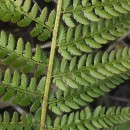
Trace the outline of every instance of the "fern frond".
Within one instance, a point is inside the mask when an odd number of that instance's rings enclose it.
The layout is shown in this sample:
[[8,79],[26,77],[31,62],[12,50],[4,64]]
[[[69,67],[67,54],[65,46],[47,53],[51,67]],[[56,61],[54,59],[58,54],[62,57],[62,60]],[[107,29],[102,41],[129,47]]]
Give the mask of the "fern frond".
[[129,78],[130,74],[130,64],[129,60],[130,54],[130,48],[125,47],[127,48],[122,49],[124,50],[112,51],[109,55],[107,51],[102,54],[98,53],[94,56],[92,56],[92,54],[82,56],[78,61],[76,57],[75,56],[69,64],[67,64],[67,60],[63,59],[61,65],[61,67],[56,67],[61,69],[54,74],[54,78],[53,82],[57,85],[57,87],[62,90],[59,90],[57,92],[55,97],[53,93],[50,97],[49,108],[49,109],[55,113],[61,115],[63,110],[63,112],[69,112],[73,109],[78,109],[81,107],[79,106],[84,106],[89,102],[93,102],[94,98],[99,98],[97,97],[101,96],[115,88],[120,84],[122,83]]
[[[96,55],[92,54],[92,53],[87,56],[88,55],[84,55],[78,59],[78,57],[73,57],[71,61],[69,61],[63,58],[60,66],[58,70],[54,74],[54,82],[58,87],[59,88],[63,90],[58,84],[58,82],[62,82],[61,83],[72,88],[79,88],[77,87],[83,85],[86,87],[90,85],[88,84],[92,84],[95,83],[97,79],[102,80],[106,79],[104,78],[112,77],[116,74],[121,74],[121,73],[129,71],[130,67],[129,68],[130,63],[129,58],[130,60],[130,48],[126,47],[124,49],[116,51],[111,51],[110,54],[106,51],[102,54],[103,53],[99,52]],[[90,81],[88,77],[92,78],[91,79]],[[95,79],[93,78],[96,78],[96,80]]]
[[[21,114],[21,119],[19,114],[15,112],[11,117],[7,111],[4,115],[0,115],[0,130],[70,130],[118,130],[126,130],[130,125],[130,107],[113,107],[107,108],[100,106],[97,107],[93,110],[88,107],[90,102],[92,102],[97,98],[114,89],[119,85],[130,78],[130,48],[126,47],[121,50],[116,50],[110,52],[104,51],[106,52],[97,51],[110,41],[112,41],[126,33],[130,28],[130,0],[57,0],[57,12],[55,9],[44,7],[42,11],[39,8],[36,2],[31,0],[0,0],[0,21],[7,22],[9,21],[16,24],[20,27],[27,27],[33,23],[35,24],[30,33],[31,37],[36,37],[40,41],[45,41],[52,38],[52,45],[50,51],[50,60],[47,56],[37,44],[35,53],[32,52],[32,47],[28,41],[25,45],[21,37],[16,42],[13,35],[11,33],[8,37],[5,32],[1,30],[0,39],[0,63],[4,65],[4,67],[8,67],[8,69],[0,70],[0,99],[4,102],[11,102],[11,104],[15,104],[29,108],[30,112],[25,114]],[[43,3],[53,1],[51,0],[43,0]],[[61,54],[61,56],[57,55],[56,50]],[[53,83],[54,88],[49,89]],[[50,117],[50,115],[54,115],[54,117]]]
[[104,130],[129,130],[130,126],[130,122],[126,122],[128,123],[122,123],[124,124],[114,126],[114,127],[103,129]]
[[[1,1],[0,4],[0,20],[2,20],[4,22],[10,21],[14,23],[18,23],[16,24],[21,27],[26,27],[30,25],[30,23],[35,22],[36,24],[36,25],[31,32],[31,36],[34,37],[38,37],[39,40],[44,41],[48,39],[51,35],[53,29],[55,18],[55,14],[56,16],[55,10],[54,10],[48,15],[47,14],[48,11],[46,7],[42,10],[41,14],[39,15],[38,9],[38,5],[35,3],[31,9],[31,4],[32,4],[31,0],[7,0],[5,1]],[[48,17],[47,19],[47,15]]]
[[54,122],[53,127],[47,129],[52,130],[61,130],[59,129],[66,130],[70,129],[81,130],[87,130],[85,129],[91,130],[95,130],[100,129],[113,127],[113,126],[122,124],[127,122],[130,121],[130,108],[128,107],[124,108],[118,107],[111,107],[107,109],[104,107],[99,106],[92,112],[89,107],[86,107],[85,110],[74,112],[68,115],[64,115],[60,117],[57,117]]
[[64,0],[63,5],[63,16],[62,18],[66,25],[70,27],[74,27],[76,24],[76,22],[82,24],[87,25],[92,21],[96,21],[96,22],[100,20],[100,18],[111,19],[118,16],[122,13],[123,14],[127,14],[130,10],[130,5],[129,0],[117,0],[119,1],[111,0],[101,0],[103,1],[93,0],[76,0],[70,1],[72,0]]
[[4,114],[2,115],[0,115],[0,130],[6,130],[4,129],[9,130],[39,130],[40,122],[39,124],[40,118],[40,113],[39,115],[40,111],[38,109],[36,113],[34,116],[31,114],[26,115],[24,112],[20,117],[20,118],[19,120],[19,116],[17,112],[14,112],[12,116],[10,116],[8,112],[4,112]]
[[[109,77],[103,80],[96,80],[95,83],[89,84],[91,85],[83,89],[81,85],[80,88],[75,90],[76,89],[72,89],[68,88],[67,91],[63,91],[59,90],[56,92],[56,95],[51,93],[50,95],[49,104],[49,109],[55,113],[56,114],[60,115],[64,112],[66,112],[67,113],[72,111],[73,110],[79,109],[80,107],[85,106],[89,103],[95,101],[93,100],[101,96],[102,96],[106,93],[110,92],[113,89],[117,87],[117,85],[118,85],[122,84],[125,80],[129,79],[130,75],[130,71],[126,72],[125,72],[119,75],[116,74],[111,77]],[[92,79],[93,81],[93,78],[89,78],[88,76],[88,79]],[[62,87],[62,84],[61,85]]]
[[101,48],[103,44],[107,44],[109,40],[110,41],[117,39],[116,38],[121,36],[125,33],[126,33],[129,28],[130,28],[130,24],[129,14],[124,15],[120,14],[119,16],[109,20],[101,19],[97,22],[92,22],[88,25],[83,25],[79,24],[77,27],[73,28],[68,28],[67,31],[63,25],[62,24],[59,30],[59,36],[57,41],[58,43],[59,53],[65,58],[71,60],[74,55],[78,55],[77,56],[81,55],[85,52],[91,52],[94,50],[92,49],[97,49]]
[[25,46],[22,38],[19,38],[17,42],[15,42],[15,40],[12,34],[9,35],[9,38],[4,31],[1,32],[0,41],[0,55],[1,63],[8,65],[10,65],[12,67],[21,69],[21,71],[25,73],[29,73],[34,72],[35,76],[38,76],[44,73],[44,71],[47,65],[47,56],[42,51],[40,47],[38,46],[36,47],[36,51],[34,55],[32,55],[32,50],[31,45],[28,41]]
[[36,79],[38,78],[32,77],[31,79],[27,78],[28,77],[24,74],[21,74],[16,71],[12,75],[11,72],[8,68],[5,73],[1,71],[0,72],[0,90],[1,100],[4,101],[9,101],[13,103],[13,104],[17,104],[22,106],[26,106],[31,105],[31,111],[35,111],[39,107],[42,100],[42,96],[44,92],[45,80],[47,79],[44,77],[40,80]]

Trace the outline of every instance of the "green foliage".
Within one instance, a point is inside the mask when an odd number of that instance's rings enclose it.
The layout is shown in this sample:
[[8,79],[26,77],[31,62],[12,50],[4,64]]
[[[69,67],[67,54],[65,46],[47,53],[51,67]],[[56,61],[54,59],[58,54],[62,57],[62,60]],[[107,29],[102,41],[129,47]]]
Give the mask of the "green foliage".
[[[4,21],[2,22],[6,22],[10,20],[12,21],[10,22],[17,23],[17,25],[21,27],[25,27],[29,26],[32,22],[35,22],[35,26],[31,32],[31,36],[34,37],[38,37],[39,40],[44,41],[48,39],[51,35],[53,26],[54,26],[55,18],[55,10],[54,10],[48,15],[47,14],[48,11],[46,7],[43,9],[40,15],[38,15],[38,5],[36,4],[33,5],[33,7],[31,7],[32,1],[30,0],[2,0],[0,3],[0,20]],[[47,15],[48,17],[47,19]]]
[[116,125],[113,127],[108,128],[106,129],[102,129],[105,130],[128,130],[130,126],[130,122],[126,122],[128,123],[124,123],[120,125]]
[[[19,38],[17,42],[18,43],[16,43],[13,35],[11,33],[8,38],[6,34],[3,30],[1,33],[0,40],[0,50],[1,48],[0,55],[0,59],[2,59],[2,61],[1,62],[6,65],[12,66],[16,68],[20,68],[22,72],[27,73],[34,73],[36,77],[37,76],[42,75],[44,71],[43,71],[47,65],[47,57],[45,53],[43,53],[40,47],[40,46],[37,45],[35,54],[32,55],[32,48],[30,43],[28,41],[25,45],[22,38]],[[42,69],[42,73],[41,71]]]
[[[128,107],[120,108],[122,107],[114,107],[106,108],[98,105],[94,110],[90,107],[92,102],[99,97],[104,95],[120,85],[130,78],[130,47],[125,47],[121,49],[109,51],[101,51],[101,49],[106,44],[115,40],[127,32],[130,28],[130,0],[62,0],[54,1],[58,3],[57,12],[53,9],[44,6],[41,12],[39,9],[37,3],[32,0],[0,0],[0,20],[3,22],[11,22],[22,28],[25,28],[29,26],[33,26],[30,35],[42,42],[52,39],[51,55],[50,60],[46,53],[41,49],[40,45],[36,45],[34,53],[30,42],[25,43],[23,39],[21,38],[16,39],[11,33],[7,35],[5,31],[1,31],[0,38],[0,62],[1,66],[0,73],[0,91],[1,101],[10,103],[29,108],[30,112],[20,115],[15,112],[12,116],[7,112],[0,116],[0,130],[40,130],[44,129],[51,130],[95,130],[99,129],[104,130],[125,130],[129,128],[130,124],[130,108]],[[40,126],[44,121],[46,124],[45,129]],[[46,115],[46,121],[42,120],[41,116]],[[52,2],[52,0],[42,0],[45,2]],[[55,51],[59,52],[61,54],[55,53]],[[6,69],[2,69],[4,65]],[[48,107],[46,112],[46,104]]]
[[9,130],[13,130],[15,129],[20,130],[24,130],[22,129],[27,130],[39,130],[39,124],[36,123],[40,120],[40,116],[39,112],[41,111],[37,110],[36,114],[34,116],[31,114],[26,115],[25,112],[20,118],[20,119],[19,121],[18,113],[14,112],[12,117],[11,118],[8,112],[4,112],[3,116],[0,115],[0,129],[2,130],[6,130],[4,129]]
[[[116,74],[119,75],[122,73],[127,72],[130,68],[129,58],[130,56],[130,49],[126,47],[122,50],[118,50],[117,52],[113,51],[109,54],[107,51],[102,54],[101,53],[101,52],[96,53],[96,55],[93,55],[92,53],[87,56],[85,55],[81,56],[78,60],[78,57],[73,57],[71,61],[67,61],[66,59],[62,59],[61,65],[57,71],[54,75],[54,82],[56,82],[57,86],[63,90],[66,88],[64,87],[62,89],[62,84],[65,84],[66,87],[67,85],[72,88],[77,88],[82,87],[79,85],[82,85],[84,87],[90,86],[88,85],[96,82],[96,80],[104,80],[107,78],[112,77]],[[90,77],[90,81],[89,79],[88,77]]]
[[75,24],[74,20],[78,23],[85,25],[87,25],[91,22],[89,21],[100,21],[100,18],[111,19],[113,19],[115,17],[120,16],[121,12],[122,14],[126,14],[129,13],[130,9],[129,0],[117,0],[113,1],[109,0],[77,0],[73,0],[73,2],[70,0],[68,0],[63,2],[63,19],[67,26],[72,27],[74,27],[76,23]]
[[[115,40],[117,36],[118,37],[122,36],[129,28],[130,27],[129,20],[129,15],[130,7],[129,0],[118,0],[114,1],[108,0],[104,0],[100,1],[96,0],[72,0],[74,1],[68,0],[63,2],[63,16],[62,18],[63,20],[69,28],[67,29],[62,25],[60,25],[64,27],[60,27],[59,36],[58,41],[59,51],[64,58],[68,59],[72,59],[72,55],[82,55],[83,52],[92,52],[94,47],[94,49],[96,49],[101,48],[103,44],[109,43],[107,42],[113,40]],[[70,28],[73,27],[75,28]]]
[[[86,106],[86,103],[93,102],[95,97],[96,98],[97,98],[101,96],[115,88],[126,80],[128,80],[130,76],[130,64],[129,60],[130,56],[130,48],[125,47],[123,50],[113,51],[109,54],[106,50],[102,55],[101,52],[94,55],[92,53],[87,56],[85,55],[78,59],[79,58],[75,57],[70,61],[68,61],[65,59],[62,60],[61,65],[57,70],[54,75],[54,79],[53,81],[57,86],[60,90],[57,91],[56,95],[50,98],[50,106],[49,108],[57,114],[61,114],[61,111],[65,112],[69,112],[73,109],[78,109],[82,106]],[[53,110],[53,107],[57,109],[59,112]]]
[[18,104],[22,106],[26,106],[31,105],[31,106],[30,110],[33,111],[37,110],[38,106],[39,107],[42,100],[42,95],[44,92],[44,87],[46,78],[44,76],[39,82],[38,79],[35,77],[30,78],[32,79],[28,79],[27,75],[23,74],[18,73],[20,72],[15,71],[14,74],[11,74],[11,72],[9,69],[4,73],[3,74],[1,70],[0,73],[0,90],[1,100],[5,102],[8,101],[12,102],[14,104]]
[[126,123],[130,120],[130,115],[127,114],[130,112],[130,109],[128,108],[115,107],[111,107],[108,109],[107,109],[104,107],[98,106],[92,113],[89,107],[86,107],[84,110],[75,112],[74,114],[74,112],[68,115],[63,115],[62,117],[58,117],[55,119],[53,127],[48,128],[48,129],[53,130],[66,130],[73,129],[84,130],[88,129],[91,130],[95,130],[99,129],[106,128],[105,130],[106,130],[110,127],[113,127],[114,125]]
[[86,52],[92,52],[94,49],[98,49],[102,47],[103,45],[108,43],[108,41],[112,41],[121,36],[130,28],[130,21],[129,14],[130,13],[122,15],[121,13],[118,17],[115,17],[109,20],[107,19],[102,19],[102,18],[97,22],[90,22],[89,25],[83,25],[79,24],[77,27],[71,28],[70,26],[67,30],[62,24],[59,32],[58,43],[59,51],[64,58],[71,60],[74,55],[79,56],[80,56]]

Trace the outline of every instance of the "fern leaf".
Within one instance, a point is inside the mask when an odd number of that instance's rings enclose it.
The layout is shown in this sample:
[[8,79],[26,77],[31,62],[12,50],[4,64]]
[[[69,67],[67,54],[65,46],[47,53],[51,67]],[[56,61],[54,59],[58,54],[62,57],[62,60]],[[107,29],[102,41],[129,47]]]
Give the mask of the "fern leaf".
[[32,111],[36,111],[36,110],[40,105],[40,103],[42,99],[42,95],[44,91],[45,81],[46,78],[45,77],[43,78],[39,81],[34,77],[33,77],[29,80],[25,74],[21,74],[16,71],[15,70],[14,74],[11,74],[10,70],[9,69],[5,71],[5,74],[0,71],[1,73],[0,78],[1,76],[0,88],[1,92],[0,90],[1,100],[4,101],[10,101],[14,104],[18,104],[22,106],[26,106],[31,104],[31,106],[30,110]]
[[112,127],[104,129],[102,130],[114,130],[112,129],[116,130],[114,129],[121,130],[125,130],[129,129],[130,125],[130,122],[125,122],[127,123],[124,123],[120,125],[116,125]]
[[39,122],[40,116],[41,115],[37,116],[37,112],[38,114],[40,110],[37,110],[36,115],[35,113],[34,118],[32,114],[28,114],[27,116],[24,112],[20,117],[20,119],[19,119],[17,111],[16,113],[15,111],[11,117],[8,112],[4,112],[4,114],[2,115],[0,115],[0,121],[1,119],[0,125],[0,129],[3,130],[5,129],[10,130],[18,129],[19,130],[23,130],[25,129],[32,130],[36,129],[34,130],[39,130],[40,124]]
[[[73,104],[75,103],[81,106],[85,106],[85,104],[79,104],[83,101],[87,102],[91,102],[96,98],[103,95],[107,92],[109,92],[113,89],[118,85],[122,83],[129,78],[130,74],[129,65],[130,67],[129,58],[129,54],[130,49],[126,47],[122,51],[120,50],[116,51],[118,52],[113,51],[108,55],[107,51],[102,54],[98,53],[94,56],[93,57],[90,53],[88,56],[85,55],[81,57],[77,62],[75,56],[70,63],[68,60],[68,62],[64,59],[62,60],[68,63],[63,67],[66,68],[62,70],[62,72],[58,69],[56,73],[54,75],[54,79],[53,81],[56,85],[62,91],[57,91],[57,95],[54,96],[50,101],[50,108],[51,110],[51,106],[55,103],[57,103],[57,106],[60,110],[60,104],[64,104],[70,108],[70,110],[74,108],[79,108],[77,107],[72,107],[74,106],[69,103]],[[119,53],[122,60],[121,61],[118,57]],[[82,101],[79,101],[76,99],[80,99],[81,97]],[[59,82],[61,83],[63,84],[59,84]],[[59,95],[61,96],[56,97]]]
[[32,8],[31,9],[31,4],[32,4],[31,0],[24,0],[26,1],[20,0],[8,0],[6,1],[1,1],[0,3],[0,7],[1,15],[0,20],[2,20],[4,22],[10,21],[17,24],[17,25],[21,27],[25,27],[29,26],[32,22],[35,22],[36,26],[32,29],[31,33],[30,33],[32,37],[38,37],[39,40],[43,41],[47,40],[51,36],[54,25],[55,16],[55,12],[54,10],[49,14],[49,18],[47,18],[47,8],[45,7],[39,16],[38,5],[36,3],[34,4]]
[[[129,127],[128,123],[130,122],[130,108],[128,107],[123,108],[119,107],[111,107],[107,109],[101,106],[97,106],[93,111],[86,105],[91,102],[92,102],[97,98],[109,92],[130,78],[130,48],[126,47],[121,50],[106,52],[97,51],[110,41],[112,41],[126,33],[130,28],[130,0],[59,0],[54,2],[57,3],[57,9],[51,10],[44,6],[40,12],[37,3],[31,0],[0,0],[0,19],[3,23],[9,21],[16,24],[20,27],[26,27],[33,23],[35,24],[30,33],[31,37],[36,37],[40,41],[45,41],[52,37],[52,47],[50,52],[49,67],[48,64],[48,58],[41,49],[39,45],[36,45],[35,53],[32,52],[32,47],[28,41],[25,45],[21,37],[16,42],[13,34],[6,35],[5,31],[1,31],[0,38],[0,62],[9,68],[6,70],[0,70],[0,91],[1,101],[8,101],[12,104],[16,104],[24,107],[27,106],[30,110],[30,114],[21,114],[21,119],[16,111],[11,117],[7,111],[4,115],[0,115],[0,130],[12,130],[16,129],[21,130],[40,130],[44,129],[51,130],[95,130],[100,129],[104,130],[119,129],[123,130]],[[47,113],[48,109],[54,116],[52,119]],[[55,90],[50,89],[52,82],[55,86]],[[57,56],[56,50],[60,53],[62,57]],[[39,109],[43,103],[42,110]],[[43,0],[49,2],[53,0]],[[49,70],[46,75],[45,70]],[[126,126],[121,126],[123,124]],[[85,109],[81,108],[86,107]]]
[[[74,112],[68,115],[64,115],[56,118],[53,124],[53,129],[61,129],[65,130],[70,129],[81,129],[85,130],[87,129],[92,130],[101,129],[108,130],[112,127],[113,128],[117,126],[115,125],[123,125],[121,124],[126,123],[128,126],[127,122],[128,123],[130,119],[130,108],[128,107],[124,108],[116,107],[118,108],[113,107],[111,108],[112,110],[110,113],[108,108],[107,110],[105,107],[98,106],[94,111],[93,113],[90,109],[91,108],[86,107],[84,110],[75,112],[74,114]],[[49,126],[48,129],[50,130]],[[121,119],[123,120],[120,120]]]
[[[74,55],[81,55],[85,52],[92,52],[93,49],[98,49],[102,47],[104,45],[102,44],[107,44],[109,40],[114,40],[118,37],[122,36],[125,32],[126,33],[129,28],[130,28],[129,23],[130,22],[128,16],[130,14],[123,15],[121,14],[117,17],[115,17],[109,20],[101,19],[97,22],[92,22],[88,25],[83,25],[79,24],[76,28],[75,26],[73,29],[70,36],[70,30],[72,30],[72,28],[70,27],[66,30],[65,27],[60,28],[60,32],[63,32],[64,35],[62,36],[62,40],[60,36],[61,34],[59,33],[58,42],[59,53],[65,58],[71,60]],[[68,34],[70,37],[69,36],[69,41],[68,38]],[[60,37],[60,41],[59,39]],[[66,35],[65,33],[66,32]]]
[[[129,67],[129,53],[130,49],[126,47],[126,48],[123,49],[122,52],[120,51],[117,52],[113,51],[108,55],[105,54],[108,52],[104,52],[104,54],[98,53],[94,56],[92,58],[92,56],[90,53],[88,56],[84,55],[77,61],[75,60],[78,59],[74,57],[71,61],[67,63],[67,61],[63,58],[61,66],[61,72],[59,75],[59,70],[57,70],[57,75],[55,72],[54,78],[54,82],[56,77],[61,79],[61,78],[65,79],[65,80],[63,80],[64,83],[69,85],[71,87],[67,82],[65,82],[66,78],[67,78],[67,81],[73,80],[78,83],[79,82],[74,79],[78,79],[78,76],[82,77],[82,73],[85,77],[85,74],[90,74],[92,78],[93,77],[97,79],[104,79],[105,77],[112,76],[114,74],[118,74],[123,72],[128,71]],[[120,52],[121,54],[122,60],[118,61],[117,54],[118,56]],[[63,63],[64,65],[64,66],[62,65]],[[90,58],[91,55],[91,60]],[[77,63],[77,67],[76,65]],[[105,67],[104,65],[105,63]],[[86,82],[88,82],[87,80]],[[80,81],[80,78],[79,79]]]
[[[129,1],[127,0],[122,1],[122,0],[117,1],[111,0],[113,1],[108,0],[107,2],[105,1],[97,1],[95,0],[93,3],[93,0],[92,1],[76,0],[72,0],[74,1],[67,0],[67,2],[64,2],[63,5],[63,19],[67,26],[72,27],[75,25],[70,23],[74,23],[74,20],[76,20],[78,24],[79,23],[86,25],[90,23],[89,22],[93,21],[97,21],[96,22],[100,20],[100,18],[111,19],[120,15],[120,13],[126,14],[127,13],[128,13],[130,6]],[[68,14],[68,18],[66,17]],[[71,19],[70,17],[71,15]]]
[[[34,72],[36,77],[37,76],[41,75],[45,71],[41,71],[41,69],[45,69],[45,68],[47,64],[47,58],[45,54],[44,54],[39,46],[36,47],[36,51],[33,57],[32,52],[32,48],[30,43],[28,42],[27,42],[24,48],[24,44],[22,38],[19,38],[17,42],[16,43],[12,34],[10,34],[8,38],[6,34],[3,30],[1,33],[0,40],[0,49],[1,47],[0,56],[1,61],[3,64],[10,65],[12,67],[20,69],[21,71],[25,73],[29,73]],[[25,51],[24,49],[25,47]]]

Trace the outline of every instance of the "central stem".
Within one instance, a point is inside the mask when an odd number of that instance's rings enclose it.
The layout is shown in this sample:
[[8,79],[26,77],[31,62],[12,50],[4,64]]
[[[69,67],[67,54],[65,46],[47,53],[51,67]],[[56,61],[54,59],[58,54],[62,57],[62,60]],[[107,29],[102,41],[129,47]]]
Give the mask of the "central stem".
[[46,117],[47,107],[48,99],[49,91],[51,83],[52,72],[54,60],[56,47],[58,33],[58,29],[59,25],[61,12],[62,4],[62,0],[58,0],[57,11],[56,17],[55,24],[53,31],[52,44],[51,49],[49,62],[47,76],[46,82],[44,95],[43,97],[42,112],[41,117],[41,121],[40,130],[45,130],[45,125]]

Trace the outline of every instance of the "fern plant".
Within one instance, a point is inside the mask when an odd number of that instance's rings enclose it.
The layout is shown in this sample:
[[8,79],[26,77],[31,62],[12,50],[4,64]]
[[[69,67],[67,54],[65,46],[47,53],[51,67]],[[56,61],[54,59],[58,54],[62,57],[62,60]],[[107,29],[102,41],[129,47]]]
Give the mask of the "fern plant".
[[[40,13],[37,3],[33,3],[33,0],[0,0],[0,19],[3,23],[9,21],[22,28],[28,27],[31,23],[35,24],[30,32],[30,36],[36,38],[44,43],[49,39],[51,39],[51,48],[49,57],[43,49],[37,44],[35,53],[32,52],[32,44],[29,42],[25,43],[21,37],[17,39],[12,35],[2,30],[0,36],[0,63],[7,66],[7,70],[5,72],[1,67],[0,74],[0,89],[1,101],[5,102],[9,100],[12,104],[16,104],[20,106],[28,106],[30,110],[30,114],[23,113],[20,118],[19,115],[16,111],[12,116],[7,112],[0,116],[0,130],[81,130],[95,130],[99,129],[106,130],[127,130],[130,125],[130,107],[112,107],[108,108],[104,106],[97,106],[93,111],[89,104],[99,97],[111,91],[130,78],[130,48],[126,46],[122,49],[101,52],[101,48],[110,41],[113,41],[127,32],[130,28],[130,0],[60,0],[56,1],[57,5],[57,8],[50,11],[48,7],[44,7]],[[46,0],[43,2],[51,2],[51,0]],[[54,92],[52,85],[56,87]]]

